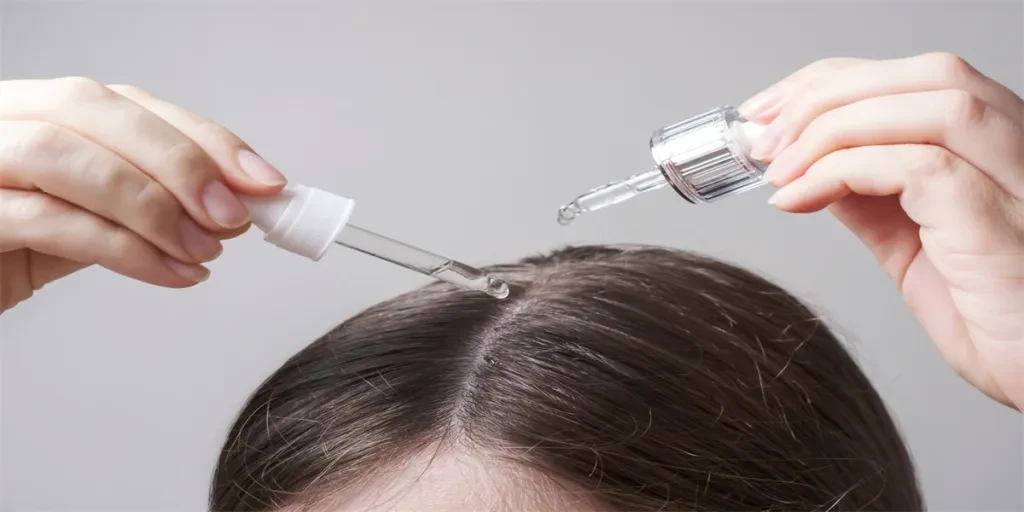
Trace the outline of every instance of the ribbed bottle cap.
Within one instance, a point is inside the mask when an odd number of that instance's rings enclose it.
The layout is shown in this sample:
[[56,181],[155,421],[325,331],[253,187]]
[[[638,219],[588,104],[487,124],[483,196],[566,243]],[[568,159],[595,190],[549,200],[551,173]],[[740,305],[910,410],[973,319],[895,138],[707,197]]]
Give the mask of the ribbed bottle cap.
[[651,138],[650,145],[653,158],[673,187],[687,200],[693,203],[714,201],[723,197],[755,188],[765,183],[760,179],[767,166],[748,157],[751,142],[760,134],[764,127],[748,121],[731,107],[720,107],[657,131]]
[[250,212],[254,224],[266,233],[265,240],[293,253],[315,260],[319,260],[336,239],[347,223],[354,208],[353,200],[318,189],[301,185],[289,185],[278,195],[269,197],[249,196],[241,197],[242,201]]

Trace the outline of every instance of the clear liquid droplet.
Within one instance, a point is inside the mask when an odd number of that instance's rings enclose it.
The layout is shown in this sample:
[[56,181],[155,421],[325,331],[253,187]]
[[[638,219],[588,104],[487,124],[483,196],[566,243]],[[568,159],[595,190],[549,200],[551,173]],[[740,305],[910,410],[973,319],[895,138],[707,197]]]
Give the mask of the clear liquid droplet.
[[581,208],[574,202],[559,208],[558,223],[563,226],[565,226],[572,222],[581,212]]
[[497,299],[506,299],[510,294],[510,290],[507,284],[501,280],[493,278],[488,278],[489,280],[485,293]]

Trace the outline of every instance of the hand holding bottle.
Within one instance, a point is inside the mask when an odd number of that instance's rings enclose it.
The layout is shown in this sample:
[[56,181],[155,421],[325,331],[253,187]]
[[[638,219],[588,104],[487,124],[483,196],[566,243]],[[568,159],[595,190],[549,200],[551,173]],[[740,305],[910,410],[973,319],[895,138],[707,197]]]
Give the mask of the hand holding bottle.
[[788,212],[813,212],[827,207],[871,249],[887,274],[893,279],[919,321],[945,358],[960,375],[994,399],[1024,410],[1024,100],[953,55],[929,54],[911,58],[879,61],[834,59],[817,62],[797,72],[748,101],[739,110],[750,119],[771,123],[752,149],[752,157],[772,162],[764,178],[779,187],[771,202]]
[[219,256],[222,240],[239,234],[247,228],[250,216],[236,195],[265,195],[279,192],[286,179],[230,131],[131,86],[107,86],[85,78],[0,81],[0,313],[25,299],[44,285],[94,263],[124,275],[163,287],[186,287],[206,279],[208,272],[201,264]]

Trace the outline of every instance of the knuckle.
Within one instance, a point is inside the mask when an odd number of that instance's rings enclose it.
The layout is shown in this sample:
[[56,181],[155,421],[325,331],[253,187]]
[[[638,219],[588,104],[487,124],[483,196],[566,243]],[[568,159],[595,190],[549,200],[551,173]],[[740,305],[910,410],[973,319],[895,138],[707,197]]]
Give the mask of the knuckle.
[[125,84],[108,85],[107,88],[117,93],[127,97],[143,97],[148,96],[148,93],[143,89],[133,85]]
[[948,118],[948,122],[953,125],[970,126],[974,126],[981,124],[987,113],[988,107],[986,103],[977,97],[966,91],[956,90],[951,91],[945,91],[943,101]]
[[946,52],[935,52],[921,56],[939,71],[940,75],[946,78],[951,82],[958,83],[974,73],[974,69],[968,62],[958,55]]
[[[124,163],[117,156],[104,152],[85,152],[73,163],[79,170],[83,185],[89,187],[91,192],[117,198],[116,193],[124,188],[126,183],[130,183],[131,179],[130,172]],[[103,204],[111,208],[114,206],[105,200]]]
[[800,92],[799,96],[796,99],[798,104],[816,105],[822,103],[826,96],[822,91],[824,86],[829,82],[824,78],[819,78],[812,82]]
[[68,149],[69,137],[59,126],[45,122],[26,122],[20,135],[15,137],[4,137],[2,143],[2,151],[17,160],[28,160],[38,155],[53,155],[66,153]]
[[806,67],[809,69],[820,70],[829,69],[833,67],[835,58],[825,58],[814,61]]
[[222,126],[210,121],[196,119],[196,125],[195,132],[197,137],[202,140],[214,143],[224,144],[234,146],[241,144],[240,139],[230,131]]
[[138,255],[138,239],[136,235],[128,229],[121,226],[114,226],[108,233],[108,237],[106,246],[108,258],[118,258],[133,257]]
[[786,105],[780,117],[793,121],[803,119],[809,111],[813,111],[820,108],[827,103],[827,99],[826,94],[822,92],[827,84],[827,77],[822,77],[811,82],[799,90]]
[[955,155],[949,151],[939,146],[922,146],[923,153],[918,164],[912,167],[912,174],[921,179],[932,179],[951,176],[960,168],[961,160]]
[[83,101],[99,101],[108,99],[115,93],[99,82],[90,78],[80,77],[66,77],[57,79],[56,78],[55,83],[59,91],[59,95],[66,100],[78,102]]
[[98,159],[91,165],[96,176],[90,180],[90,185],[110,199],[91,204],[89,209],[102,217],[130,227],[148,238],[158,237],[162,238],[173,237],[173,231],[176,220],[180,217],[181,208],[174,196],[162,185],[149,177],[142,176],[132,168],[104,159]]
[[164,161],[168,162],[172,171],[176,173],[181,173],[187,175],[195,173],[199,173],[203,175],[208,175],[213,172],[214,162],[204,149],[192,140],[187,140],[173,145],[168,148],[164,157]]
[[83,173],[87,175],[89,186],[94,188],[97,192],[106,194],[123,190],[127,183],[130,183],[129,171],[117,161],[112,161],[108,154],[100,153],[91,153],[80,161]]
[[40,193],[18,192],[3,194],[3,202],[5,215],[8,215],[15,219],[19,219],[29,221],[51,215],[55,210],[55,206],[54,201],[44,194]]
[[811,64],[813,68],[821,70],[833,70],[848,65],[850,59],[839,57],[831,57],[829,58],[820,59]]
[[160,184],[151,180],[146,180],[141,188],[137,190],[134,196],[135,211],[134,215],[151,229],[158,229],[166,225],[169,220],[177,218],[179,211],[179,206],[173,196]]
[[815,76],[823,77],[846,69],[857,65],[863,62],[862,59],[843,57],[832,57],[819,60],[806,67]]
[[842,163],[849,155],[854,150],[849,148],[844,148],[829,153],[820,158],[809,167],[805,175],[817,175],[830,174],[843,167]]
[[804,130],[800,137],[805,140],[818,142],[834,133],[837,127],[842,125],[842,121],[843,109],[835,109],[824,112],[809,123]]

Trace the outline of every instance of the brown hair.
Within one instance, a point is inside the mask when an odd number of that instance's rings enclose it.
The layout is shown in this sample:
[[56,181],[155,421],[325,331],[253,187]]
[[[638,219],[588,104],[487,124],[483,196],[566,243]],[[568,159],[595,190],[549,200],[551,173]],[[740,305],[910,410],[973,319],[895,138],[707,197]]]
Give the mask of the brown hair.
[[210,500],[213,510],[266,510],[313,503],[336,494],[425,447],[456,441],[585,491],[604,510],[918,510],[923,507],[910,457],[881,399],[853,360],[819,318],[785,291],[746,270],[688,253],[652,247],[578,247],[487,269],[512,284],[512,296],[503,301],[437,283],[376,305],[350,319],[291,358],[256,390],[231,430],[216,469]]

